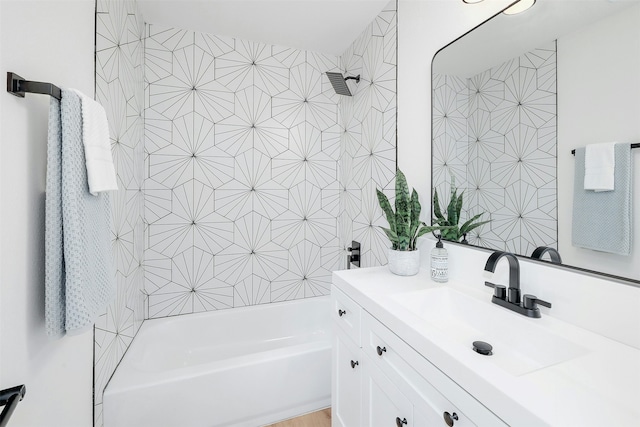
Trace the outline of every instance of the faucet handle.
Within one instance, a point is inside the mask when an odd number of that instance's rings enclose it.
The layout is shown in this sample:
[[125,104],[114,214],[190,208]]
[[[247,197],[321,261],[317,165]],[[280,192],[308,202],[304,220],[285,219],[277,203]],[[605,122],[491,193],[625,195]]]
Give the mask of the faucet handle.
[[486,281],[485,282],[485,286],[489,287],[494,288],[494,297],[504,300],[506,297],[506,286],[502,285],[497,285],[493,283]]
[[523,307],[526,309],[536,309],[538,304],[549,308],[553,307],[551,303],[537,298],[536,296],[528,294],[524,294],[526,295],[523,295]]

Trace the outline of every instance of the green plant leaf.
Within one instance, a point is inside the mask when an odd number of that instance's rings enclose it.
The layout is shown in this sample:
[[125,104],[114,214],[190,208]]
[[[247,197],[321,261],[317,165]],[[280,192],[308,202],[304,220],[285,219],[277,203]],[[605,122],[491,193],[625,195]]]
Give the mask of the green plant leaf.
[[462,236],[459,232],[457,225],[455,226],[450,226],[447,228],[443,228],[442,231],[442,237],[444,240],[455,241],[459,241]]
[[430,226],[423,223],[423,226],[420,228],[416,237],[420,237],[427,233],[430,233],[434,231],[440,231],[442,232],[451,230],[456,228],[457,227],[447,226]]
[[434,212],[435,218],[431,219],[441,232],[443,239],[453,241],[459,241],[463,235],[483,224],[490,222],[490,220],[474,223],[482,214],[477,215],[459,226],[459,222],[462,216],[462,210],[464,203],[464,189],[459,195],[455,183],[455,176],[451,175],[451,180],[450,193],[451,197],[446,209],[446,217],[444,216],[439,204],[438,191],[434,189]]
[[458,199],[456,202],[456,219],[457,217],[455,224],[457,225],[461,217],[461,213],[463,204],[463,198],[464,190],[463,190],[458,197]]
[[396,196],[395,203],[396,211],[395,220],[396,228],[395,230],[398,237],[398,250],[407,250],[409,245],[410,209],[409,191],[405,176],[400,169],[397,169],[396,180]]
[[419,229],[417,234],[416,237],[416,242],[417,240],[417,239],[425,234],[435,231],[439,227],[424,226]]
[[450,201],[447,208],[447,219],[448,225],[454,226],[458,224],[459,219],[457,215],[457,205],[458,199],[456,190],[452,190],[451,197]]
[[429,232],[429,228],[433,227],[423,226],[416,230],[416,233],[411,240],[410,245],[410,250],[415,250],[417,245],[417,239],[421,236]]
[[398,248],[397,242],[398,238],[396,233],[388,228],[380,226],[380,227],[385,233],[389,239],[392,245],[392,249],[397,250]]
[[450,194],[452,197],[453,199],[454,194],[457,189],[455,183],[455,176],[451,174],[450,175],[451,179],[450,186]]
[[421,211],[421,207],[418,194],[414,188],[411,194],[410,204],[411,208],[410,217],[410,228],[409,232],[410,240],[410,246],[412,246],[416,243],[414,243],[418,229],[421,223],[419,219]]
[[444,219],[440,219],[434,218],[433,221],[436,225],[441,226],[448,226],[448,222],[443,218]]
[[464,225],[460,226],[460,230],[463,234],[468,232],[468,227],[475,221],[483,215],[485,213],[481,213],[474,216],[463,224]]
[[410,242],[410,237],[408,233],[409,225],[404,223],[403,217],[400,217],[397,221],[398,230],[402,230],[406,232],[397,232],[397,242],[398,250],[403,251],[409,250]]
[[376,189],[378,200],[381,208],[385,214],[387,220],[389,224],[391,230],[395,233],[396,229],[395,215],[388,199],[386,195],[380,190]]
[[433,205],[434,214],[438,220],[444,220],[444,217],[440,208],[439,200],[438,196],[437,189],[434,188]]
[[474,229],[478,227],[487,223],[491,222],[491,220],[485,220],[487,221],[482,221],[471,225],[462,233],[464,234],[468,233]]

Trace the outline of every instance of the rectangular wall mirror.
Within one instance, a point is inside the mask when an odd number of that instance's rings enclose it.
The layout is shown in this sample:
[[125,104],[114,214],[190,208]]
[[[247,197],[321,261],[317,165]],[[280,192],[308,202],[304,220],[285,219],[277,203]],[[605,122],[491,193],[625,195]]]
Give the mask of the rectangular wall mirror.
[[477,221],[490,221],[472,230],[465,237],[469,245],[496,250],[503,250],[530,257],[537,247],[552,247],[562,255],[562,265],[613,276],[628,283],[640,285],[640,149],[632,150],[634,234],[631,255],[625,256],[574,247],[571,242],[575,159],[571,150],[594,143],[609,142],[640,143],[640,1],[585,0],[581,1],[538,0],[529,10],[516,15],[498,14],[438,51],[432,64],[432,185],[439,198],[440,209],[445,213],[453,185],[459,194],[464,191],[460,224],[481,213]]

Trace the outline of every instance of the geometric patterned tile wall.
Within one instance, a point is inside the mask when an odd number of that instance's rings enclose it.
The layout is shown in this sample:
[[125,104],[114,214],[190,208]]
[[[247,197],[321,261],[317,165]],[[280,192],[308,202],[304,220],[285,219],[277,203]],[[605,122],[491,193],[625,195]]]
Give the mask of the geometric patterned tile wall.
[[148,295],[148,317],[153,318],[289,300],[329,294],[332,272],[338,264],[340,255],[338,236],[339,198],[338,169],[340,137],[338,122],[338,99],[324,72],[339,70],[339,58],[312,52],[171,28],[148,24],[145,45],[145,175],[145,218],[148,225],[145,255],[145,289]]
[[[376,196],[376,188],[382,189],[391,201],[395,194],[396,152],[396,102],[397,2],[392,0],[341,57],[341,70],[345,76],[361,75],[361,81],[356,85],[351,79],[348,83],[354,96],[340,99],[340,161],[339,165],[340,187],[340,246],[344,251],[354,239],[362,244],[361,267],[368,267],[387,264],[387,253],[391,243],[378,226],[388,226]],[[339,266],[344,269],[346,263],[346,252],[342,253]]]
[[117,297],[95,323],[94,382],[94,425],[102,426],[102,397],[104,388],[144,320],[143,265],[144,233],[144,200],[143,193],[144,177],[143,120],[144,107],[143,46],[144,24],[134,0],[98,0],[96,12],[96,99],[105,107],[108,117],[113,159],[115,163],[119,190],[111,195],[113,223],[112,238],[112,252],[116,267]]
[[476,229],[467,238],[471,244],[528,255],[539,245],[557,248],[556,117],[556,43],[551,43],[467,79],[451,76],[434,76],[433,101],[433,181],[444,206],[449,200],[451,176],[455,177],[455,185],[464,191],[464,212],[462,222],[473,215],[484,212],[482,219],[492,221]]
[[[374,194],[377,186],[392,195],[395,170],[396,58],[396,0],[392,1],[341,58],[289,48],[143,24],[134,0],[98,0],[96,14],[96,98],[107,110],[120,191],[113,198],[113,250],[117,265],[118,297],[95,325],[95,426],[102,426],[102,391],[144,319],[323,295],[329,292],[331,271],[345,267],[345,249],[353,238],[363,243],[363,266],[384,265],[389,244],[377,226],[385,224]],[[339,71],[363,77],[352,98],[336,96],[324,72]]]

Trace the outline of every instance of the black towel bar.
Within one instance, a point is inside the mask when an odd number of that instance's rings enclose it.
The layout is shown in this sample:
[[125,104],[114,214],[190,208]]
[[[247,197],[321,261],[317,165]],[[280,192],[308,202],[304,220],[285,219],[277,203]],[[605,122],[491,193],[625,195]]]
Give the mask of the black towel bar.
[[17,405],[24,397],[26,393],[26,385],[21,385],[0,391],[0,406],[5,406],[5,407],[0,414],[0,427],[5,427],[8,423],[9,419],[14,411]]
[[19,97],[25,97],[25,93],[45,94],[53,97],[59,100],[61,99],[61,89],[53,84],[49,83],[30,81],[24,79],[18,75],[12,72],[7,72],[7,92]]
[[[640,143],[634,143],[632,144],[631,144],[630,148],[632,149],[636,148],[640,148]],[[570,154],[575,155],[575,149],[570,152],[572,153]]]

